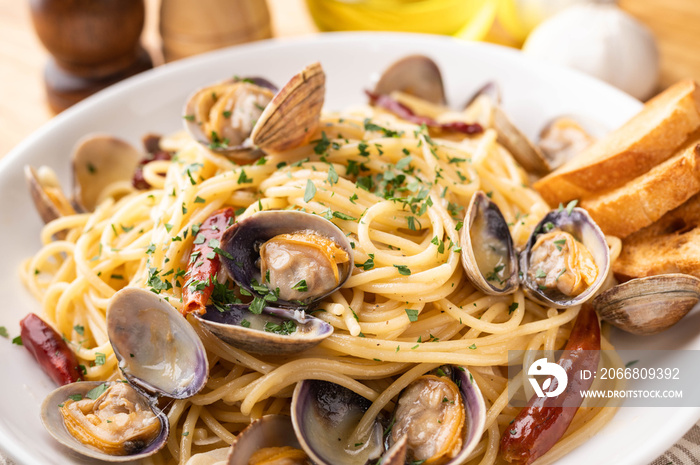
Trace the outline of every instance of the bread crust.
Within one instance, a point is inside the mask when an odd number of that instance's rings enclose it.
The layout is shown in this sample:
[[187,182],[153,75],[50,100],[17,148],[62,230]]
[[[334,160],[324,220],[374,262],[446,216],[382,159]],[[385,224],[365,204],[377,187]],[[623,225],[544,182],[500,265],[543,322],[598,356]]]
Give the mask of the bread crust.
[[700,145],[693,143],[680,153],[660,164],[641,176],[634,179],[623,186],[581,201],[580,205],[587,210],[605,233],[623,238],[640,229],[650,225],[669,211],[681,205],[692,196],[700,191]]
[[612,132],[585,150],[575,158],[547,176],[535,182],[534,187],[552,207],[576,199],[586,199],[608,190],[620,187],[647,172],[670,157],[700,129],[700,86],[692,80],[685,80],[674,85],[648,102],[642,111],[617,130]]
[[668,273],[683,273],[692,275],[700,278],[700,194],[696,194],[679,207],[667,213],[654,223],[624,239],[621,253],[619,257],[613,264],[613,271],[618,278],[623,280]]

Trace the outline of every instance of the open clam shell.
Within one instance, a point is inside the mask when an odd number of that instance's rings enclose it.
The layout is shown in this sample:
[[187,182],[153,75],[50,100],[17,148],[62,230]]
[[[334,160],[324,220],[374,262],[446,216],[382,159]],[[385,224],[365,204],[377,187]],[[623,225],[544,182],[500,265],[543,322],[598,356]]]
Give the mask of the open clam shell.
[[254,421],[237,436],[231,446],[228,458],[227,465],[248,465],[251,458],[255,452],[262,449],[274,447],[291,447],[295,449],[302,449],[296,437],[290,417],[281,415],[266,415],[259,419]]
[[551,169],[540,149],[523,133],[513,123],[501,107],[501,92],[499,86],[494,82],[489,82],[477,91],[469,100],[464,111],[469,111],[469,106],[478,104],[482,107],[480,113],[486,113],[486,118],[490,120],[490,124],[497,132],[497,141],[507,149],[513,157],[527,172],[540,176],[548,173]]
[[297,147],[309,141],[318,128],[325,95],[325,74],[320,63],[313,63],[305,68],[290,79],[265,108],[252,131],[251,138],[253,144],[267,150],[281,151]]
[[484,192],[478,191],[473,196],[468,207],[460,234],[462,247],[461,260],[464,268],[471,282],[482,291],[491,295],[501,295],[515,292],[519,287],[517,253],[506,221],[497,205],[491,201]]
[[[222,236],[221,247],[229,256],[222,257],[223,264],[228,273],[237,284],[255,295],[263,297],[260,293],[261,285],[270,286],[270,292],[280,287],[280,298],[274,301],[275,305],[286,307],[302,307],[310,305],[340,288],[351,275],[353,263],[353,252],[349,241],[343,232],[331,222],[320,216],[293,210],[282,211],[261,211],[231,226]],[[330,283],[328,273],[324,273],[325,267],[318,256],[307,254],[307,248],[302,248],[300,252],[294,251],[294,255],[283,250],[278,258],[287,284],[279,284],[273,277],[272,281],[261,273],[261,247],[270,240],[285,234],[297,234],[319,238],[327,243],[322,249],[331,243],[346,254],[348,260],[337,264],[337,277],[329,277],[336,282]],[[303,280],[303,292],[291,292]],[[286,299],[285,295],[294,295],[294,299]]]
[[[415,452],[411,448],[412,440],[424,441],[425,439],[403,435],[393,440],[390,432],[384,433],[390,422],[389,417],[376,420],[369,437],[363,443],[348,446],[349,450],[344,450],[345,443],[362,416],[372,403],[368,400],[339,385],[323,381],[305,380],[297,385],[292,398],[292,421],[300,444],[317,465],[364,465],[368,459],[373,460],[381,456],[381,463],[404,464],[406,459],[411,460]],[[439,464],[456,465],[463,463],[477,445],[484,431],[486,412],[484,401],[479,389],[466,369],[462,367],[443,367],[452,381],[458,388],[462,400],[461,406],[464,410],[464,423],[459,431],[462,446],[449,457],[441,457]],[[441,393],[437,402],[437,408],[444,408],[446,404]],[[386,434],[387,440],[382,439]],[[423,398],[431,396],[427,394]]]
[[110,186],[110,189],[119,189],[127,192],[131,189],[133,176],[143,156],[141,152],[125,141],[109,135],[89,135],[79,141],[72,155],[73,181],[73,202],[77,211],[93,211],[102,199],[102,195],[106,186]]
[[593,300],[592,304],[602,319],[627,332],[639,335],[652,335],[665,330],[679,321],[700,301],[700,279],[694,276],[675,273],[634,279],[613,287],[603,292]]
[[261,354],[286,355],[304,351],[316,345],[333,333],[333,327],[326,322],[307,314],[303,311],[269,307],[264,308],[260,314],[251,313],[247,305],[234,304],[228,306],[226,311],[220,311],[212,306],[207,307],[207,311],[202,315],[195,314],[195,318],[207,329],[222,340],[233,346],[249,352]]
[[137,451],[124,455],[114,455],[105,453],[94,447],[88,446],[79,441],[70,433],[65,425],[60,409],[64,402],[72,396],[79,396],[85,399],[89,392],[106,383],[100,382],[78,382],[65,385],[51,392],[44,400],[41,407],[41,416],[42,422],[47,431],[60,443],[74,451],[84,456],[109,462],[129,462],[150,456],[162,449],[166,442],[169,434],[169,422],[166,415],[156,407],[155,403],[149,398],[144,397],[143,402],[149,405],[160,424],[158,434],[151,442],[140,447],[136,445],[130,445],[126,447],[138,447]]
[[124,288],[113,296],[107,308],[107,323],[108,335],[123,374],[129,382],[147,391],[178,399],[190,397],[200,391],[205,385],[208,375],[208,363],[204,346],[194,330],[172,305],[152,292],[137,288]]
[[374,89],[374,93],[381,95],[388,95],[395,91],[408,94],[438,105],[445,105],[446,101],[442,77],[438,66],[433,60],[423,55],[409,55],[395,62],[384,71]]
[[552,169],[556,169],[575,157],[579,153],[592,144],[596,140],[594,136],[590,134],[586,127],[591,125],[586,124],[577,117],[567,115],[563,115],[549,121],[540,132],[539,138],[537,146],[545,158]]
[[[604,234],[586,211],[580,208],[561,208],[550,212],[539,222],[520,255],[520,263],[521,281],[528,296],[534,300],[548,306],[559,308],[565,308],[581,304],[594,296],[606,280],[611,267],[609,248]],[[551,288],[543,288],[533,279],[529,271],[538,265],[531,262],[533,249],[540,235],[557,231],[561,231],[569,234],[589,252],[595,265],[597,272],[595,279],[580,293],[576,295],[567,295],[559,292],[557,287]],[[564,267],[563,272],[568,271]]]
[[354,428],[371,405],[370,401],[339,385],[330,382],[313,380],[305,380],[297,384],[293,394],[291,412],[294,429],[302,447],[316,465],[363,465],[369,461],[375,461],[382,455],[384,448],[382,435],[384,428],[380,422],[375,422],[369,437],[347,451],[345,448]]
[[[150,291],[134,288],[124,288],[116,293],[109,302],[107,310],[107,332],[121,370],[128,381],[124,383],[79,382],[60,387],[49,395],[42,406],[42,420],[47,430],[60,442],[82,455],[111,462],[129,461],[152,455],[164,446],[168,436],[169,420],[157,407],[157,395],[180,399],[192,396],[204,387],[208,377],[208,363],[203,345],[192,327],[170,304]],[[132,426],[153,425],[153,416],[138,425],[124,424],[124,408],[132,409],[128,414],[129,422],[140,421],[143,417],[133,413],[150,411],[160,423],[154,435],[151,427],[146,428],[154,438],[149,442],[125,440],[120,436],[103,441],[92,429],[92,421],[80,414],[69,423],[89,425],[75,429],[83,439],[109,449],[100,449],[86,444],[71,433],[63,414],[59,410],[68,399],[75,401],[87,399],[94,401],[89,408],[100,409],[100,422],[117,424],[106,427],[107,433],[124,434],[116,429],[130,430]],[[104,389],[93,391],[104,383]],[[70,398],[79,394],[79,399]]]
[[66,196],[61,187],[54,171],[50,168],[46,166],[41,166],[36,170],[32,166],[26,165],[24,168],[25,179],[33,202],[40,216],[44,223],[48,223],[62,216],[74,214],[75,211],[70,201]]
[[185,128],[195,140],[212,151],[223,154],[237,162],[242,163],[248,162],[260,157],[262,153],[253,146],[250,136],[262,113],[275,95],[276,90],[272,84],[261,78],[254,79],[231,79],[198,89],[188,99],[184,110]]

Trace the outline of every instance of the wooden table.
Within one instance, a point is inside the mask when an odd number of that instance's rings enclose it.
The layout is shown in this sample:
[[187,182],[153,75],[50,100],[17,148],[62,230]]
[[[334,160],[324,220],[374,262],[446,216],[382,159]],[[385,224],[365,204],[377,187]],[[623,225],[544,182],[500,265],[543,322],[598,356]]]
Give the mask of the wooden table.
[[[0,0],[0,157],[53,116],[46,106],[42,79],[43,67],[48,55],[37,39],[31,24],[27,2],[19,0]],[[696,50],[700,37],[700,0],[620,0],[621,6],[646,23],[658,37],[662,60],[661,86],[664,87],[682,78],[690,77],[700,81],[700,54]],[[275,35],[279,37],[291,37],[317,32],[305,6],[304,0],[268,0],[274,25]],[[146,0],[148,17],[144,38],[147,47],[154,50],[158,48],[157,20],[159,0]]]

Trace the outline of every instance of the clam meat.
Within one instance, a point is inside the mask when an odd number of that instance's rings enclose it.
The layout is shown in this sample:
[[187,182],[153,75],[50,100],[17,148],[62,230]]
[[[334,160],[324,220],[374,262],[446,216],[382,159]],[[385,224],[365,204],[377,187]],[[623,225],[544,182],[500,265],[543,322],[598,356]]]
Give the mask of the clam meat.
[[391,441],[396,442],[405,435],[407,439],[408,459],[412,461],[422,461],[426,464],[444,463],[458,455],[462,447],[465,421],[465,410],[459,389],[455,383],[447,378],[433,375],[425,375],[409,385],[400,396],[395,414],[395,422],[391,430]]
[[225,151],[244,150],[252,148],[250,135],[261,114],[274,96],[274,92],[269,88],[257,85],[247,80],[231,80],[203,88],[197,91],[189,98],[185,111],[186,126],[191,135],[200,143],[215,151]]
[[208,363],[203,345],[192,327],[169,303],[146,289],[124,288],[116,293],[109,302],[107,310],[107,332],[120,368],[127,380],[108,383],[96,382],[77,382],[65,385],[55,390],[46,397],[41,407],[42,421],[48,432],[65,446],[85,456],[111,462],[131,461],[154,454],[165,445],[169,431],[169,421],[157,404],[160,395],[175,399],[187,398],[199,392],[205,386],[208,376]]
[[328,382],[306,380],[296,386],[292,401],[292,421],[301,445],[314,462],[320,465],[361,465],[381,457],[381,464],[425,463],[431,465],[455,465],[463,463],[476,446],[483,433],[486,411],[481,393],[465,368],[453,366],[445,366],[415,380],[400,393],[393,415],[382,413],[374,422],[367,437],[351,443],[353,431],[372,402],[341,386]]
[[518,258],[507,224],[498,207],[482,192],[476,192],[473,197],[464,219],[464,226],[461,231],[462,254],[461,261],[469,279],[477,288],[491,295],[502,295],[514,292],[521,284],[529,296],[540,303],[558,308],[564,308],[582,303],[592,297],[604,282],[610,270],[609,248],[604,235],[586,211],[572,205],[549,212],[536,227]]
[[125,383],[111,383],[94,401],[89,395],[79,400],[74,395],[58,405],[67,430],[82,443],[93,447],[110,455],[130,455],[141,452],[158,437],[162,428],[161,420],[133,387]]
[[232,465],[311,465],[311,461],[301,447],[296,437],[290,417],[281,415],[267,415],[253,422],[240,433],[231,446],[227,464]]
[[566,296],[576,296],[580,294],[594,283],[598,274],[598,270],[594,260],[587,248],[570,234],[563,231],[556,231],[540,235],[532,248],[528,273],[528,277],[541,290],[545,291],[554,290]]
[[352,271],[352,248],[345,234],[331,222],[319,216],[299,211],[265,211],[259,212],[231,226],[223,235],[221,247],[229,254],[222,259],[227,272],[239,286],[261,297],[274,293],[276,305],[285,306],[308,306],[335,291],[348,279]]
[[325,93],[325,75],[319,63],[314,63],[295,75],[278,92],[275,86],[260,78],[229,80],[201,88],[189,97],[184,109],[185,128],[196,141],[210,150],[225,155],[237,163],[245,163],[259,158],[264,150],[281,151],[297,147],[310,140],[319,124]]
[[594,137],[588,133],[578,121],[572,117],[566,116],[561,116],[549,122],[541,131],[537,145],[547,160],[551,168],[555,169],[569,161],[589,146],[596,141]]
[[291,301],[295,300],[302,301],[319,294],[327,294],[337,287],[341,277],[341,267],[346,266],[349,260],[349,254],[331,239],[309,230],[305,230],[290,234],[280,234],[263,243],[260,247],[260,261],[261,275],[272,289],[280,289],[279,297],[285,300]]

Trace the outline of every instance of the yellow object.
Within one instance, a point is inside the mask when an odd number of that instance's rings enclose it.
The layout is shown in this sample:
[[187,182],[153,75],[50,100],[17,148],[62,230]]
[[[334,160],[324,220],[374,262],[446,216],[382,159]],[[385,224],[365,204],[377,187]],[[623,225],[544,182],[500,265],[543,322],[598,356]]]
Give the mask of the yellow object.
[[532,31],[536,27],[546,19],[567,8],[576,4],[590,3],[594,0],[497,0],[498,6],[498,20],[500,25],[508,32],[515,42],[521,45]]
[[358,30],[404,31],[437,34],[454,35],[475,40],[481,40],[490,29],[496,14],[498,0],[307,0],[310,11],[318,27],[323,31]]

